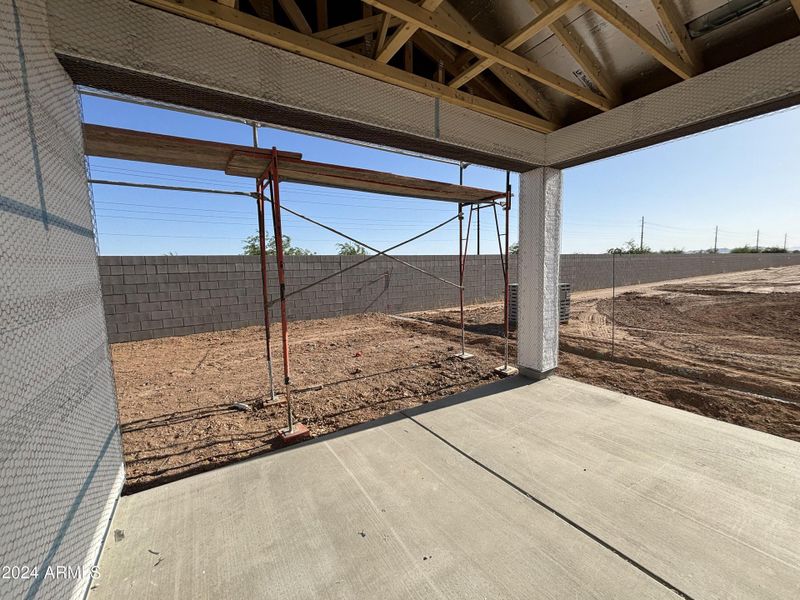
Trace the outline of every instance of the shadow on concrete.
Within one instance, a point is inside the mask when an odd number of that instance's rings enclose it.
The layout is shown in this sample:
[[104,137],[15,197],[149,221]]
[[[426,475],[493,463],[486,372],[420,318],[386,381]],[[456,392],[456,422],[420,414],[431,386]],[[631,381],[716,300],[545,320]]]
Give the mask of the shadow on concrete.
[[[127,481],[122,492],[126,495],[146,490],[209,471],[235,466],[247,461],[262,458],[267,454],[273,455],[300,450],[309,446],[419,415],[524,386],[538,384],[535,382],[518,376],[493,382],[456,394],[410,408],[400,410],[369,422],[354,425],[320,436],[299,444],[282,448],[276,447],[277,430],[266,430],[233,437],[229,435],[203,439],[199,445],[177,451],[126,461],[128,465],[145,460],[167,460],[171,457],[186,454],[196,450],[234,441],[261,441],[265,445],[261,448],[242,450],[214,455],[212,463],[207,456],[189,464],[185,463],[144,475],[148,477],[155,476],[159,479],[144,481]],[[374,407],[375,403],[363,407],[327,414],[305,422],[310,423],[335,416]],[[429,391],[426,395],[437,393],[464,383],[460,382]],[[405,396],[398,396],[376,403],[381,404],[410,399]],[[163,448],[167,449],[186,445],[185,441]],[[180,469],[176,474],[169,472]]]

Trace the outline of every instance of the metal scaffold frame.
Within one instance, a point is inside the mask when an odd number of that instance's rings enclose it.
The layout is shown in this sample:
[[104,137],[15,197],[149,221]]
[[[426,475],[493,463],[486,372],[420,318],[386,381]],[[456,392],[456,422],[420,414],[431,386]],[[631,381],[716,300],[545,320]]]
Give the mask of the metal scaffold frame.
[[[280,151],[274,146],[269,150],[258,147],[258,125],[253,124],[253,145],[248,154],[242,147],[110,128],[84,127],[93,155],[223,170],[230,175],[255,174],[255,193],[213,189],[91,179],[89,183],[192,192],[247,196],[256,200],[265,336],[265,354],[269,384],[270,401],[258,400],[256,408],[277,404],[273,374],[269,309],[277,302],[280,306],[280,312],[284,391],[287,413],[286,428],[279,430],[285,444],[309,437],[308,429],[296,420],[293,412],[288,334],[287,299],[378,257],[383,256],[458,290],[460,318],[460,360],[472,358],[465,348],[464,286],[473,212],[491,207],[494,213],[504,279],[504,315],[505,365],[495,371],[510,374],[508,350],[509,340],[508,304],[509,288],[509,216],[511,205],[510,175],[507,171],[505,194],[463,186],[464,163],[459,163],[459,186],[447,184],[300,160],[302,155]],[[285,180],[323,186],[365,190],[365,186],[381,186],[381,176],[386,176],[387,190],[374,189],[370,191],[398,195],[399,189],[416,197],[457,202],[458,210],[456,215],[404,241],[382,250],[280,204],[280,181]],[[371,250],[374,254],[295,290],[287,293],[282,215],[284,211]],[[459,223],[459,270],[458,284],[388,253],[443,227],[457,219]],[[269,299],[266,242],[266,203],[271,206],[279,292],[278,300]],[[496,210],[499,203],[505,210],[505,247],[504,252]],[[324,179],[316,179],[312,171],[301,171],[309,166],[327,169]],[[470,208],[464,236],[464,208],[468,204]],[[164,154],[148,153],[160,147],[168,149]],[[288,173],[284,174],[281,164],[285,160]],[[459,190],[465,195],[456,200]],[[496,202],[505,195],[505,202]]]

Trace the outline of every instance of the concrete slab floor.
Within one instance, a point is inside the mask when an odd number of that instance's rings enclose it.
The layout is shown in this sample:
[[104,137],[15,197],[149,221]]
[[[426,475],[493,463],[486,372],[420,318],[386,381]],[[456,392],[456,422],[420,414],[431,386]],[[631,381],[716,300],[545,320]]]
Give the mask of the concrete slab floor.
[[318,440],[121,499],[100,562],[100,573],[89,598],[157,598],[554,598],[796,598],[800,590],[800,444],[554,376],[536,383],[512,378]]

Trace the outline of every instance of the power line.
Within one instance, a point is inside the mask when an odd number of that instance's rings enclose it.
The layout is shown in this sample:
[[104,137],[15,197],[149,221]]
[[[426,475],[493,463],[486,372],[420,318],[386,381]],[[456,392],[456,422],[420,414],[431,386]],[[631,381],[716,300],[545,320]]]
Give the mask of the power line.
[[[114,208],[113,204],[107,207],[106,203],[95,203],[103,205],[97,207],[97,209],[105,211],[126,212],[137,214],[183,216],[208,216],[208,218],[213,218],[217,215],[195,215],[189,213],[197,211],[221,213],[226,216],[232,216],[236,219],[235,215],[250,215],[256,217],[251,211],[226,211],[206,209],[198,209],[175,207],[166,207],[177,209],[172,211],[142,210],[119,208]],[[392,219],[379,219],[352,217],[343,218],[333,217],[323,217],[327,220],[346,223],[359,224],[358,222],[363,221],[372,223],[377,222],[411,226],[420,224],[419,220],[411,221],[407,221]],[[251,218],[246,220],[250,222]]]

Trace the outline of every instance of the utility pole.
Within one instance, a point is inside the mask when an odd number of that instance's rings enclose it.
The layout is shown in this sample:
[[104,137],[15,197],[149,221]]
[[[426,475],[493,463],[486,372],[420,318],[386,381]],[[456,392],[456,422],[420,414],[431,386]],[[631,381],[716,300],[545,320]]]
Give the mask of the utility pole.
[[784,242],[783,249],[785,253],[787,250],[787,241],[788,233],[785,233],[784,240]]
[[759,251],[760,235],[760,230],[757,230],[757,234],[756,247],[755,249],[757,253]]
[[642,216],[641,223],[640,244],[640,252],[643,252],[643,243],[644,229],[644,225],[645,221],[644,220],[644,216]]
[[718,226],[715,226],[714,246],[714,248],[713,253],[717,254],[718,240]]

